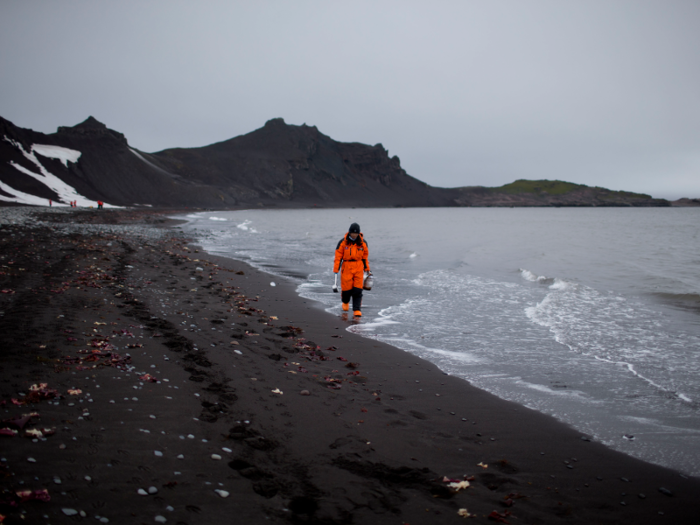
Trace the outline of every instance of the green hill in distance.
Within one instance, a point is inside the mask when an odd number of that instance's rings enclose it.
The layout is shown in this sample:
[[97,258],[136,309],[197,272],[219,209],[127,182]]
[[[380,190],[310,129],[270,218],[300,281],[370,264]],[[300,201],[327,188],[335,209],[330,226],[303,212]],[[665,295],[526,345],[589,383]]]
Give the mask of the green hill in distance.
[[463,206],[492,206],[496,207],[511,206],[539,206],[572,207],[645,206],[660,207],[673,205],[670,201],[663,199],[656,199],[646,194],[623,191],[618,191],[600,187],[591,187],[586,185],[557,180],[530,180],[521,179],[498,187],[464,187],[453,190],[460,194],[456,199],[457,204]]

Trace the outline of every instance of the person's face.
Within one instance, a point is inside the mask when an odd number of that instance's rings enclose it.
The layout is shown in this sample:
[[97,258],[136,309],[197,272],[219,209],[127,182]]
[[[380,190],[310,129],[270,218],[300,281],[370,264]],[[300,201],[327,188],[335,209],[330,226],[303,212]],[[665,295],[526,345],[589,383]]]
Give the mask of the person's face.
[[350,233],[349,235],[352,240],[354,241],[358,236],[358,234],[356,233]]

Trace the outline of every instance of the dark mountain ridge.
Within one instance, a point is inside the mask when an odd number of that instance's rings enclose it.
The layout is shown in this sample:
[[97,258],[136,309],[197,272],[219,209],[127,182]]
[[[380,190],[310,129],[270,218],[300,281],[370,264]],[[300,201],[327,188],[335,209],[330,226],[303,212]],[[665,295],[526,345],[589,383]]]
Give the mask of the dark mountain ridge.
[[388,153],[381,144],[372,146],[356,143],[340,143],[319,132],[315,126],[289,126],[281,119],[272,119],[261,128],[245,135],[200,148],[181,148],[164,150],[151,156],[164,170],[204,184],[221,188],[226,198],[236,199],[245,202],[260,202],[266,205],[316,204],[326,206],[424,206],[447,205],[447,199],[424,183],[408,175],[401,167],[398,157],[389,158]]
[[[397,156],[391,157],[383,146],[338,142],[323,134],[314,126],[287,124],[280,118],[270,120],[262,128],[225,141],[198,148],[175,148],[147,154],[130,147],[125,136],[91,117],[76,126],[59,128],[55,134],[45,134],[21,128],[0,116],[0,204],[5,204],[20,192],[43,199],[67,202],[65,184],[89,201],[102,200],[114,205],[133,206],[230,208],[252,206],[275,207],[295,207],[494,206],[669,206],[669,201],[627,192],[619,192],[556,181],[518,181],[500,188],[470,187],[448,189],[433,187],[406,174]],[[80,154],[78,159],[62,159],[71,152]],[[53,186],[47,182],[46,173],[56,177]]]

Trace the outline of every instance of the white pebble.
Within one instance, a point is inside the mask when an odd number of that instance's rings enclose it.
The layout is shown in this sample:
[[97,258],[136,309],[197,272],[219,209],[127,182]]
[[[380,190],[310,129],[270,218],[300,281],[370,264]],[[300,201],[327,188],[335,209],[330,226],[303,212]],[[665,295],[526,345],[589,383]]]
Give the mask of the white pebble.
[[163,516],[159,515],[155,517],[155,521],[159,523],[166,523],[167,521],[167,519]]
[[221,460],[222,458],[223,457],[217,454],[212,454],[211,457],[214,460]]
[[153,415],[148,416],[152,419],[156,419],[156,417],[157,416]]
[[84,478],[85,480],[89,482],[90,481],[93,479],[91,477],[86,475]]
[[154,486],[150,486],[152,487],[149,487],[148,492],[150,494],[154,494],[158,493],[158,489]]
[[66,508],[62,508],[62,512],[66,515],[69,516],[73,516],[78,514],[78,511],[74,509]]
[[141,488],[137,490],[137,494],[143,496],[144,496],[148,495],[147,491]]
[[54,483],[57,484],[61,484],[61,479],[57,477],[56,476],[53,480]]
[[105,517],[102,517],[98,520],[102,523],[109,523],[109,519]]
[[177,456],[177,459],[181,459],[180,460],[184,459],[184,455],[182,454],[181,454]]
[[167,511],[171,512],[175,510],[174,507],[170,506],[167,506],[166,509]]
[[229,492],[220,489],[216,489],[213,491],[219,495],[219,496],[223,498],[227,498],[229,496]]
[[225,452],[230,453],[233,451],[231,449],[224,447],[221,449]]
[[189,434],[187,437],[190,439],[194,439],[196,437],[192,434]]
[[162,455],[164,454],[160,451],[156,450],[157,451],[154,451],[155,456],[160,457],[164,456]]
[[35,463],[37,461],[33,458],[28,456],[27,461],[31,463]]

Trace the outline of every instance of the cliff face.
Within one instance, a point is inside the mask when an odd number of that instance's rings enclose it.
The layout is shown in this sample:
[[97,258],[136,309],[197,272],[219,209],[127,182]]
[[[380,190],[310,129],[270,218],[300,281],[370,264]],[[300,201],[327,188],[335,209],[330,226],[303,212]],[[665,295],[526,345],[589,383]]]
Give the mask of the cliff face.
[[[166,207],[228,208],[247,206],[283,207],[309,207],[480,206],[669,206],[670,202],[645,195],[613,191],[557,181],[517,181],[499,188],[469,187],[448,189],[432,187],[408,175],[402,168],[398,156],[391,157],[381,144],[340,143],[319,132],[316,127],[287,125],[282,119],[273,119],[253,132],[201,148],[176,148],[148,154],[130,147],[125,136],[91,117],[76,126],[59,128],[55,134],[44,134],[21,128],[0,117],[0,203],[47,204],[48,200],[67,203],[76,199],[80,205],[90,205],[99,199],[116,206],[147,205]],[[694,205],[695,201],[677,201],[678,205]]]

